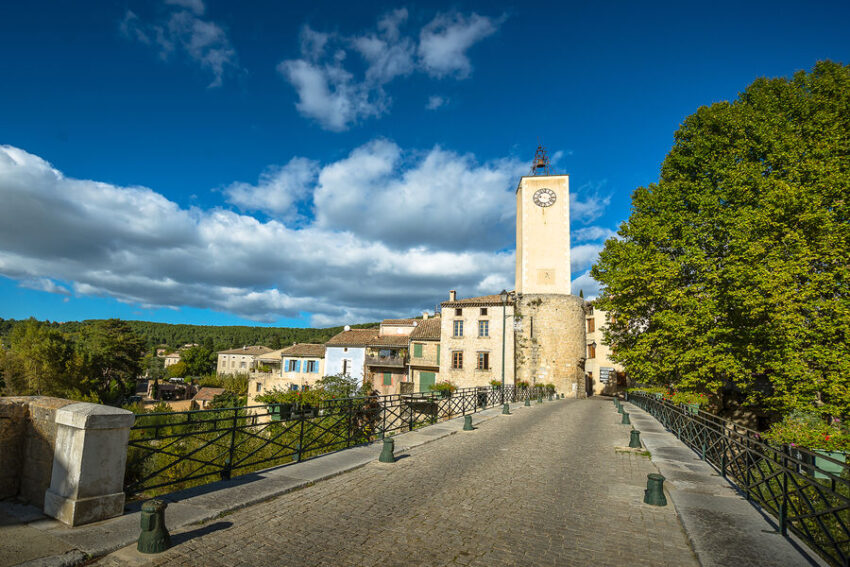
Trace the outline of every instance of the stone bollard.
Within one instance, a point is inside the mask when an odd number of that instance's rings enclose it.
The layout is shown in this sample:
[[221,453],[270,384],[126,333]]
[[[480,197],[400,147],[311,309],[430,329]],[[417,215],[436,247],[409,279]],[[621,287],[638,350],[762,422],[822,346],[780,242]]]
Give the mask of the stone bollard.
[[510,411],[509,404],[507,403],[505,403],[503,404],[502,415],[512,415]]
[[640,437],[640,430],[631,430],[629,447],[638,449],[642,448]]
[[163,501],[154,499],[143,503],[141,513],[141,533],[138,540],[137,548],[138,552],[150,554],[163,552],[171,547],[170,535],[165,525],[164,514],[167,504]]
[[385,437],[383,440],[383,446],[382,451],[379,458],[379,462],[386,463],[394,463],[396,460],[394,456],[394,439],[390,437]]
[[475,429],[472,425],[472,416],[470,415],[465,415],[464,418],[464,422],[463,431],[472,431]]
[[630,413],[624,412],[623,411],[622,416],[621,424],[627,425],[631,425],[629,414]]
[[666,506],[667,504],[666,498],[663,492],[663,483],[665,479],[661,474],[655,473],[648,474],[647,487],[645,491],[644,503],[655,506]]

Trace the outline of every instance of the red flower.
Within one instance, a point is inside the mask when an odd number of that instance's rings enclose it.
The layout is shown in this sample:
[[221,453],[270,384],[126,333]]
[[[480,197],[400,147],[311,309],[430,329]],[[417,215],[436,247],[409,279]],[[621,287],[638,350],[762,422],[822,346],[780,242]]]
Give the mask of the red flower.
[[826,441],[829,441],[830,440],[830,436],[828,435],[826,435],[825,438]]

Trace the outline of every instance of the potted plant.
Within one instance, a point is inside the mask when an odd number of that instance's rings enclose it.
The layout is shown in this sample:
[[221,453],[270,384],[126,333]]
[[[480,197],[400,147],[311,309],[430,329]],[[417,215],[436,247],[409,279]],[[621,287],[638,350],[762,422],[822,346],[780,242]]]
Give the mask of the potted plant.
[[[830,424],[816,414],[808,412],[793,412],[771,427],[763,436],[767,441],[775,445],[785,444],[789,446],[793,456],[804,463],[801,469],[811,471],[806,465],[814,464],[814,476],[818,479],[830,479],[821,470],[836,475],[841,475],[845,467],[841,463],[845,463],[847,455],[850,451],[850,431],[836,423]],[[811,451],[814,455],[798,450],[802,448]]]
[[502,385],[501,381],[497,380],[491,380],[489,383],[492,389],[496,390],[500,390],[502,386]]
[[442,398],[450,398],[452,394],[457,388],[452,382],[446,381],[442,381],[435,384],[429,386],[430,390],[434,391],[439,393]]
[[679,391],[671,396],[673,403],[686,406],[688,411],[693,414],[698,414],[701,405],[707,403],[708,399],[704,393],[688,392]]

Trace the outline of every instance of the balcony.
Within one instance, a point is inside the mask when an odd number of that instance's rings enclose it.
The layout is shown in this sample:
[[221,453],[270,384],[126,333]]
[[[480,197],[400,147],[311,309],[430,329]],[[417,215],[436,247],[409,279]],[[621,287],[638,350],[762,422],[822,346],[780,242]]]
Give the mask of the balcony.
[[367,366],[380,367],[396,367],[403,368],[407,362],[407,358],[400,356],[379,356],[367,355],[365,359],[365,363]]

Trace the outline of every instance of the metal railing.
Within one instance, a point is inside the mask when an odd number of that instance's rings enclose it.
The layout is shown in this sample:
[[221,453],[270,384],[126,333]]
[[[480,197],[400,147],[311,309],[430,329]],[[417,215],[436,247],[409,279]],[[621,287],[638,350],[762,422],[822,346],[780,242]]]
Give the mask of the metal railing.
[[850,563],[850,466],[824,453],[790,445],[773,446],[766,442],[758,432],[712,414],[684,405],[676,405],[655,395],[633,392],[626,395],[628,400],[654,417],[665,427],[739,488],[749,500],[757,504],[777,518],[780,531],[784,537],[790,530],[832,565],[847,567]]
[[498,388],[472,388],[460,389],[448,395],[439,392],[348,398],[322,401],[319,405],[279,404],[180,412],[138,414],[130,433],[124,488],[129,496],[149,497],[236,476],[282,464],[296,462],[322,454],[371,442],[388,434],[413,430],[426,425],[472,413],[507,402],[523,401],[547,394],[542,387],[525,389],[507,386],[504,392]]

